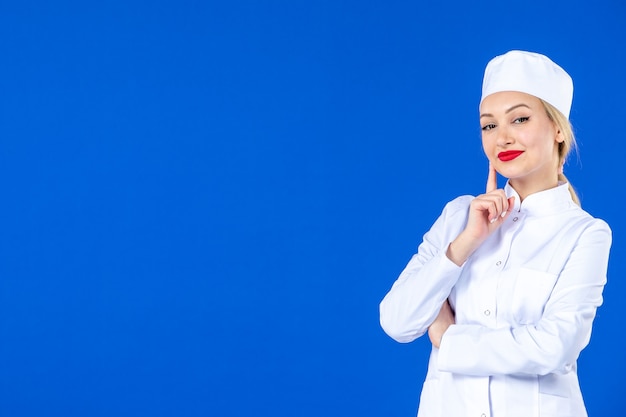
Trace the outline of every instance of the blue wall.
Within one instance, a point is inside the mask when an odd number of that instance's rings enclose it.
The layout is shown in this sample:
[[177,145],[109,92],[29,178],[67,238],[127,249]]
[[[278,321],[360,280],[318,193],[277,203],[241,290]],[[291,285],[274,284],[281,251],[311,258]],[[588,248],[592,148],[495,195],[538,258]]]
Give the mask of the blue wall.
[[581,151],[565,168],[587,211],[611,224],[614,238],[604,305],[599,309],[592,339],[579,361],[581,383],[591,417],[626,413],[626,390],[618,379],[626,370],[623,327],[624,262],[624,97],[626,93],[626,8],[622,2],[601,0],[587,6],[570,2],[487,2],[480,7],[471,2],[363,1],[96,1],[4,1],[0,7],[0,179],[3,199],[0,210],[0,416],[272,416],[414,416],[430,346],[425,338],[404,346],[389,339],[378,325],[378,304],[447,200],[461,194],[482,192],[487,166],[481,150],[477,111],[483,69],[489,58],[513,48],[546,53],[570,72],[576,84],[572,116]]

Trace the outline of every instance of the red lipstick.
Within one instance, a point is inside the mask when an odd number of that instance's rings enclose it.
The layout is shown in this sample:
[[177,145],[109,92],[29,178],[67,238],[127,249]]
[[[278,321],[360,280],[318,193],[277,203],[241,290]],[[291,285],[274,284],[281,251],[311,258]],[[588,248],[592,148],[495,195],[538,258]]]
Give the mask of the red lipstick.
[[510,151],[505,151],[501,152],[498,154],[498,158],[502,161],[510,161],[516,158],[521,155],[523,151],[516,150],[512,150]]

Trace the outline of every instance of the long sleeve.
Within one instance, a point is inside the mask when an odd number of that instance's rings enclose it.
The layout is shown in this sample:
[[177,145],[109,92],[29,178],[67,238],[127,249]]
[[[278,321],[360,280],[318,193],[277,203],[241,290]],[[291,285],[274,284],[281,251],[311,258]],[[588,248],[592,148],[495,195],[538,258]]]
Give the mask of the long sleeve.
[[559,373],[571,370],[582,349],[588,344],[595,312],[602,302],[602,294],[605,283],[612,231],[604,221],[594,220],[584,230],[570,248],[564,248],[569,254],[546,303],[541,317],[537,322],[505,328],[491,328],[476,324],[452,325],[443,336],[438,356],[438,369],[442,371],[468,375],[481,376],[508,374],[528,374],[543,375],[554,372]]
[[460,232],[465,225],[467,217],[467,208],[472,196],[462,196],[448,203],[437,220],[426,234],[416,253],[411,259],[380,304],[380,323],[385,332],[396,341],[404,343],[412,341],[424,334],[429,326],[435,319],[444,301],[457,281],[462,269],[448,259],[446,255],[446,251],[449,244]]

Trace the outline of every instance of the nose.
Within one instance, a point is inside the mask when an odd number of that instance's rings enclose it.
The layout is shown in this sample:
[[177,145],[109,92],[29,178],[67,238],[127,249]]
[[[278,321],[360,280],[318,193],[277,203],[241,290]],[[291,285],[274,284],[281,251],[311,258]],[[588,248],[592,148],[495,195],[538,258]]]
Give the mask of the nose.
[[498,126],[497,137],[497,145],[500,147],[505,147],[513,143],[514,139],[511,134],[509,127],[503,124],[503,125]]

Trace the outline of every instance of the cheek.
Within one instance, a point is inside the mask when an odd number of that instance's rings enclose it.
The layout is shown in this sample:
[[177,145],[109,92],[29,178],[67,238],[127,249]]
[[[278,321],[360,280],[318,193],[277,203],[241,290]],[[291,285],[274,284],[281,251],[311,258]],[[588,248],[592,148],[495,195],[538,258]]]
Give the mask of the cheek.
[[556,134],[552,128],[545,126],[541,126],[543,127],[526,132],[520,137],[520,141],[524,143],[529,147],[540,148],[546,149],[551,148],[556,141]]
[[553,133],[554,132],[544,131],[546,132],[541,132],[541,134],[534,137],[530,143],[532,147],[536,149],[547,157],[550,157],[556,153],[558,153],[558,143]]
[[482,138],[482,147],[484,152],[489,159],[491,154],[492,156],[495,146],[495,142],[491,140],[483,135]]

